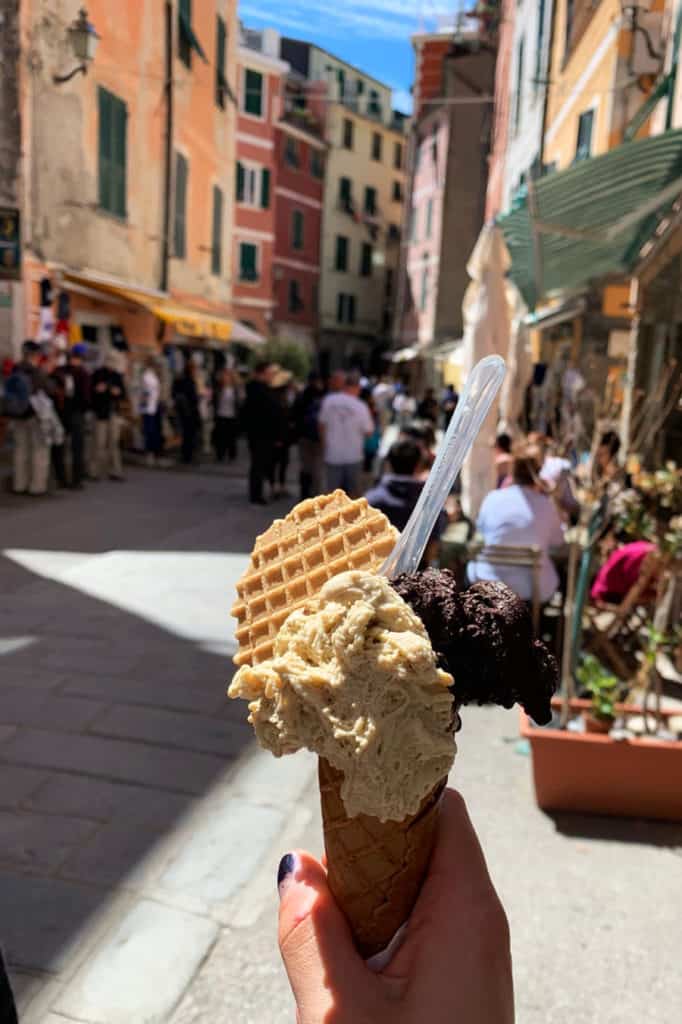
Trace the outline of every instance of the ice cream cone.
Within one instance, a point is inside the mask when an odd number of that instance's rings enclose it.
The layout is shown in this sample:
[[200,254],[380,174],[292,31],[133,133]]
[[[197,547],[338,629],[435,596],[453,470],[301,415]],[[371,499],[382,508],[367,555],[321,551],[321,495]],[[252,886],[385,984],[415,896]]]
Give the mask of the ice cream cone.
[[329,885],[334,897],[347,918],[358,949],[364,958],[369,958],[386,948],[397,931],[407,920],[414,906],[428,865],[435,840],[442,794],[447,781],[444,777],[424,799],[417,813],[400,822],[379,820],[362,814],[352,818],[348,817],[341,796],[342,773],[320,757],[318,771]]

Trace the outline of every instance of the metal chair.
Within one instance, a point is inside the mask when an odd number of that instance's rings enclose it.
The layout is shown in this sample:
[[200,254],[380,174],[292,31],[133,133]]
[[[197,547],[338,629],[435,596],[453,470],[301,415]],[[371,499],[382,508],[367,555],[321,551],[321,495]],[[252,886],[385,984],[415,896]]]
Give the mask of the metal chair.
[[524,568],[531,570],[531,609],[533,626],[535,634],[539,636],[540,626],[540,616],[541,608],[539,579],[540,575],[541,549],[536,546],[527,546],[485,545],[477,555],[477,559],[495,566]]

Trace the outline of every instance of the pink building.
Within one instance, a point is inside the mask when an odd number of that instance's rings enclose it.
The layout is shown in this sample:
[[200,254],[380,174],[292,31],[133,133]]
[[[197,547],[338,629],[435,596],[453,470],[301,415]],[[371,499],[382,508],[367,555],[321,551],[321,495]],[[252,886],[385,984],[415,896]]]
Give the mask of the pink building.
[[510,79],[512,59],[512,49],[517,0],[501,0],[501,16],[498,37],[498,44],[495,77],[492,142],[489,160],[488,185],[486,200],[486,221],[492,220],[504,208],[504,193],[505,161],[508,144],[510,109]]

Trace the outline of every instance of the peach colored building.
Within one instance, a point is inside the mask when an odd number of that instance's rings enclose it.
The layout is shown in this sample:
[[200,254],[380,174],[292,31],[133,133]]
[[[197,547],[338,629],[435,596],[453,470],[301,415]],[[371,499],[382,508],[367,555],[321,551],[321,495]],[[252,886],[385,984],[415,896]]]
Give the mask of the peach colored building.
[[[22,336],[47,337],[60,316],[71,340],[82,337],[101,352],[123,335],[133,351],[169,343],[224,346],[235,333],[232,303],[232,209],[234,192],[236,97],[236,0],[120,0],[89,0],[88,18],[100,41],[86,74],[78,73],[70,31],[81,5],[77,0],[28,0],[10,5],[4,29],[17,34],[17,116],[0,104],[0,134],[14,139],[22,156],[15,169],[14,201],[22,220],[21,274],[13,286],[11,338],[15,354]],[[46,280],[52,283],[52,304],[47,304]]]

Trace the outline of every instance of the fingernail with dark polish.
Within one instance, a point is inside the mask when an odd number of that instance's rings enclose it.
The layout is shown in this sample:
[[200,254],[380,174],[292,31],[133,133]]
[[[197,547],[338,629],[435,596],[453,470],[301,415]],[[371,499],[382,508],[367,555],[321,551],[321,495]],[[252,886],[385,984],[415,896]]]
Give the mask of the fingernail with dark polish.
[[296,855],[292,853],[287,853],[282,858],[279,865],[277,876],[277,883],[280,899],[284,891],[290,882],[293,874],[296,869],[298,862]]

